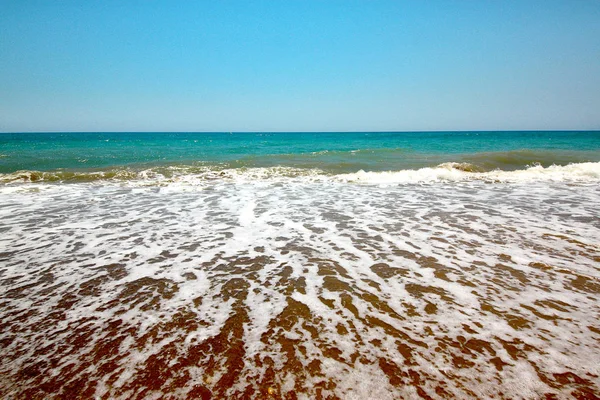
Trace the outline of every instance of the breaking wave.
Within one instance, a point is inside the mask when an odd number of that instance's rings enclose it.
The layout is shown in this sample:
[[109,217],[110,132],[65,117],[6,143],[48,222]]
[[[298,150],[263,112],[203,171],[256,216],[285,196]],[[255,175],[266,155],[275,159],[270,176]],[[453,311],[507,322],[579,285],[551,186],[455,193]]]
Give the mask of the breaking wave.
[[467,163],[445,163],[433,168],[424,168],[416,170],[409,170],[382,172],[372,172],[358,171],[357,173],[340,175],[336,178],[346,181],[383,184],[408,183],[453,182],[470,181],[474,180],[490,182],[521,182],[544,181],[595,181],[600,179],[600,163],[587,163],[571,164],[564,166],[553,165],[548,167],[544,167],[540,165],[531,166],[525,169],[510,171],[497,170],[486,172],[478,172],[476,167]]
[[571,181],[582,182],[600,180],[600,162],[575,163],[566,165],[553,165],[545,167],[541,165],[533,165],[523,169],[508,171],[498,169],[490,171],[484,171],[476,165],[469,163],[447,162],[436,166],[417,169],[406,169],[395,171],[366,171],[362,170],[352,173],[334,173],[315,168],[300,168],[280,166],[249,168],[229,168],[225,166],[162,166],[143,169],[127,168],[112,168],[104,170],[84,171],[66,170],[44,171],[19,171],[0,175],[0,184],[13,184],[38,182],[61,183],[101,182],[106,181],[150,185],[164,185],[180,183],[200,184],[217,180],[240,181],[260,181],[293,179],[326,181],[351,182],[369,184],[397,184],[474,181],[496,182]]

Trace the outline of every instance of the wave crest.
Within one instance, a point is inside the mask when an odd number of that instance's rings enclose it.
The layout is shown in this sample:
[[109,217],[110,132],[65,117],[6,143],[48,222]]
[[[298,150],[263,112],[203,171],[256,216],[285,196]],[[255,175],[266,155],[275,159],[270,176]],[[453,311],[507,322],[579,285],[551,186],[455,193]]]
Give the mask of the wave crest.
[[278,166],[272,167],[242,168],[231,168],[216,166],[163,166],[138,170],[129,168],[116,168],[98,171],[71,171],[67,170],[45,171],[19,171],[7,174],[0,174],[0,184],[37,183],[41,182],[58,183],[112,182],[150,185],[187,184],[200,184],[217,180],[240,182],[296,179],[308,181],[325,180],[371,184],[390,184],[474,181],[497,182],[567,181],[572,182],[590,182],[600,180],[600,162],[592,162],[569,164],[564,166],[554,165],[546,167],[535,165],[523,169],[510,171],[496,170],[485,172],[473,164],[450,162],[427,168],[379,172],[359,170],[358,172],[337,174],[314,169]]
[[361,170],[356,173],[338,175],[337,179],[349,182],[356,182],[386,184],[401,183],[423,183],[443,181],[448,182],[475,181],[474,180],[490,182],[521,182],[544,181],[577,181],[582,182],[600,180],[600,163],[583,163],[571,164],[564,166],[553,165],[548,167],[538,165],[530,166],[525,169],[510,171],[497,170],[486,172],[480,172],[473,164],[463,163],[445,163],[433,168],[425,168],[410,170],[379,172],[366,172]]

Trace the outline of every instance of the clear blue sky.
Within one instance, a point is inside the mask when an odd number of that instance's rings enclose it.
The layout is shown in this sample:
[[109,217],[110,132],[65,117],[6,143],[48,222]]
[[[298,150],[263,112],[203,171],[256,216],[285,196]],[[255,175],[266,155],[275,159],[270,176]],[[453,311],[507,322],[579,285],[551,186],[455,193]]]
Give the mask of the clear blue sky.
[[0,0],[0,131],[258,131],[552,129],[600,129],[600,0],[383,1],[290,0],[282,1],[50,1]]

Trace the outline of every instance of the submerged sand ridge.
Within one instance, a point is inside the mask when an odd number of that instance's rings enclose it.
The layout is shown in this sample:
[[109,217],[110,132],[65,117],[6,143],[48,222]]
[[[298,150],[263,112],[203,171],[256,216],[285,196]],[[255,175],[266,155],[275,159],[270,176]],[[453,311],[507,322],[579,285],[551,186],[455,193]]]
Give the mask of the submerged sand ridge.
[[0,188],[0,396],[18,398],[217,398],[373,398],[384,399],[407,398],[593,398],[600,393],[600,188],[596,183],[541,182],[492,184],[483,182],[379,185],[326,181],[312,182],[291,179],[287,182],[211,182],[200,186],[126,187],[116,184],[24,185]]

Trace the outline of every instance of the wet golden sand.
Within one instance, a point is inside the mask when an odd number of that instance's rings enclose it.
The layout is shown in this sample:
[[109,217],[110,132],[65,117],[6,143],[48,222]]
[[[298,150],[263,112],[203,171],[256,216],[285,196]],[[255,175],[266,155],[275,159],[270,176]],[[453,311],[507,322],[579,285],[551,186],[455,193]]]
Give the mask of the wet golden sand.
[[[466,388],[461,370],[486,370],[486,379],[501,379],[504,367],[521,361],[529,364],[548,387],[581,399],[598,398],[598,376],[591,373],[547,372],[544,365],[531,361],[530,354],[543,354],[544,350],[516,338],[510,341],[492,335],[486,340],[476,338],[483,327],[480,323],[463,324],[461,334],[452,337],[436,329],[439,302],[453,304],[453,297],[441,287],[412,283],[406,284],[406,291],[419,300],[427,297],[421,310],[409,305],[399,312],[390,307],[386,298],[378,294],[378,282],[367,281],[371,290],[367,291],[354,285],[343,266],[330,260],[311,259],[323,281],[323,290],[339,293],[339,301],[318,297],[322,304],[343,318],[333,327],[339,335],[350,337],[357,350],[347,355],[328,339],[324,326],[331,323],[294,298],[293,293],[307,294],[304,277],[293,277],[291,267],[283,265],[264,282],[257,280],[257,272],[271,261],[266,257],[232,259],[216,259],[199,267],[214,274],[222,283],[218,301],[231,302],[231,313],[216,335],[201,341],[187,339],[186,334],[200,330],[209,323],[199,319],[193,309],[202,303],[202,297],[195,298],[141,335],[136,329],[120,322],[119,315],[137,306],[140,312],[159,311],[161,302],[172,298],[178,291],[177,283],[168,279],[141,278],[121,285],[119,296],[96,309],[98,313],[119,305],[112,318],[100,326],[96,315],[60,327],[61,342],[50,341],[47,345],[22,342],[23,335],[30,331],[43,332],[65,320],[65,313],[75,304],[98,296],[105,281],[122,279],[126,274],[124,263],[97,267],[99,276],[80,283],[72,293],[66,293],[37,326],[28,322],[35,311],[5,312],[1,328],[6,334],[1,345],[17,349],[13,354],[5,354],[3,364],[28,352],[28,361],[15,370],[3,372],[2,385],[3,392],[16,391],[18,398],[94,398],[100,375],[107,390],[104,399],[133,394],[134,398],[154,397],[156,391],[164,398],[296,398],[303,393],[315,398],[335,398],[336,383],[322,373],[324,360],[332,359],[352,369],[358,363],[379,368],[394,387],[411,387],[419,398],[454,398],[457,392],[476,399],[479,395]],[[286,306],[268,324],[268,329],[259,337],[265,349],[249,360],[244,339],[244,327],[249,321],[247,299],[252,281],[270,286],[285,295]],[[556,324],[570,324],[569,311],[577,305],[555,300],[537,300],[532,304],[520,304],[521,310],[499,310],[482,297],[480,301],[481,314],[494,314],[516,330],[528,331],[534,319],[544,319]],[[544,264],[531,264],[532,268],[551,278],[557,274],[566,275],[569,289],[596,297],[600,294],[599,279],[559,270]],[[488,290],[515,291],[529,282],[526,276],[506,265],[496,264]],[[35,282],[6,291],[3,299],[22,299],[34,290],[40,297],[61,289],[53,285],[53,264]],[[136,350],[142,351],[150,343],[165,343],[136,368],[127,380],[121,382],[122,366],[133,357]],[[382,279],[400,279],[409,273],[407,269],[378,262],[370,268]],[[445,280],[445,273],[457,274],[432,260],[404,253]],[[433,376],[423,365],[424,351],[435,354],[439,374]],[[420,332],[402,326],[415,317],[427,321]],[[364,335],[365,330],[377,330],[387,336],[386,349],[381,340]],[[292,339],[287,334],[300,326],[310,337]],[[466,287],[482,284],[464,273],[460,277]],[[590,319],[589,332],[600,335],[598,320]],[[318,358],[311,358],[306,346],[307,338],[319,354]],[[293,376],[293,383],[282,390],[281,376]],[[367,305],[367,312],[360,312],[354,304],[357,300]],[[269,353],[277,353],[284,361],[276,362]],[[253,376],[249,363],[262,370]],[[550,391],[543,396],[549,400],[557,396]],[[194,273],[186,273],[185,279],[196,280]],[[129,351],[122,352],[123,343],[129,343]],[[2,261],[9,260],[9,254],[3,253]],[[91,338],[98,338],[90,347]],[[490,367],[498,372],[491,375]],[[198,371],[203,379],[198,382]],[[381,349],[377,354],[371,348]]]

